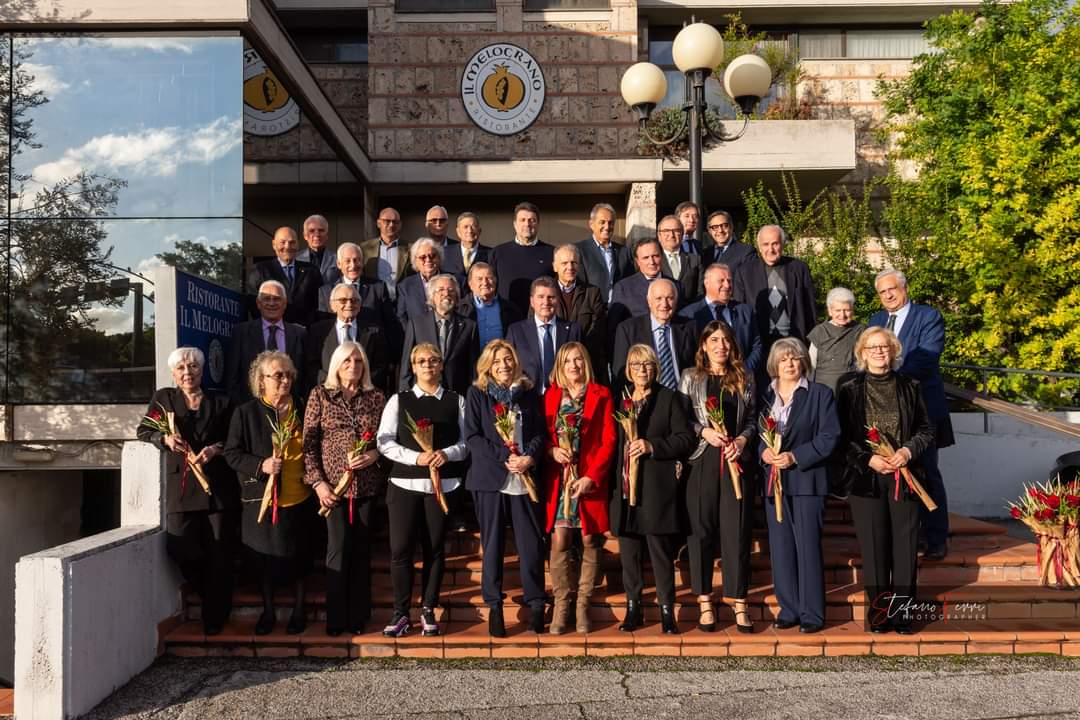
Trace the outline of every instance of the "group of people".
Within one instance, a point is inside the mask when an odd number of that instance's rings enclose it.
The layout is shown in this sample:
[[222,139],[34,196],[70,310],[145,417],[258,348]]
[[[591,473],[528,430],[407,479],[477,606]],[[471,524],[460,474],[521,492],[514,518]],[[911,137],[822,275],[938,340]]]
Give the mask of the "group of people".
[[[178,348],[168,359],[176,387],[157,390],[148,412],[172,413],[173,431],[142,424],[138,436],[167,450],[168,549],[190,586],[202,595],[206,634],[220,633],[231,607],[232,539],[238,531],[260,577],[264,607],[255,633],[274,630],[274,588],[291,583],[295,602],[287,630],[301,633],[306,623],[304,580],[311,570],[314,523],[325,516],[327,633],[363,632],[371,614],[371,525],[381,497],[387,510],[394,615],[382,632],[397,637],[413,629],[414,550],[422,553],[420,631],[434,636],[450,518],[471,504],[482,545],[482,593],[492,637],[505,635],[503,579],[506,528],[512,527],[529,629],[544,631],[547,559],[554,600],[549,632],[587,631],[605,534],[617,536],[627,611],[619,628],[631,632],[644,622],[645,556],[652,569],[663,632],[675,633],[675,560],[684,544],[703,631],[717,629],[713,568],[721,559],[722,598],[732,603],[738,631],[753,632],[747,605],[755,499],[762,496],[779,614],[774,626],[816,633],[825,623],[825,599],[821,536],[827,495],[847,496],[859,542],[867,598],[915,596],[920,537],[931,560],[946,554],[947,504],[936,456],[952,437],[938,363],[945,337],[940,313],[909,301],[903,273],[886,269],[875,280],[882,307],[865,326],[855,320],[854,295],[842,287],[828,292],[828,321],[815,325],[814,287],[806,264],[783,254],[786,237],[777,225],[760,228],[755,249],[736,240],[730,214],[715,211],[706,218],[709,242],[698,244],[699,209],[685,202],[631,249],[614,242],[615,210],[600,203],[590,213],[591,238],[556,248],[538,241],[539,209],[524,202],[514,209],[514,240],[490,249],[480,246],[480,218],[469,212],[457,217],[458,241],[447,237],[447,211],[438,205],[427,212],[428,235],[408,244],[400,240],[401,215],[389,207],[378,213],[379,238],[327,250],[328,224],[320,215],[305,220],[303,254],[291,228],[274,234],[275,260],[257,264],[249,280],[256,319],[237,325],[228,357],[229,399],[201,388],[204,358],[198,348]],[[913,632],[902,610],[870,630]],[[920,481],[938,508],[928,512],[908,477]]]

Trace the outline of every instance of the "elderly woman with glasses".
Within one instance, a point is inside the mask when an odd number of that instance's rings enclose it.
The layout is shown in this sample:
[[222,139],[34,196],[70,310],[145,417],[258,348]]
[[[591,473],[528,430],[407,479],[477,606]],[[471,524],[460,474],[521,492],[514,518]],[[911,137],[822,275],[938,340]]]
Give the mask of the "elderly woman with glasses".
[[[464,434],[472,460],[466,479],[466,487],[472,494],[479,524],[483,557],[481,585],[483,599],[488,608],[489,634],[494,637],[505,637],[502,588],[506,521],[512,523],[525,602],[529,609],[529,630],[539,633],[543,631],[545,598],[542,506],[538,501],[543,495],[542,487],[536,488],[538,502],[532,502],[523,474],[527,472],[538,487],[541,477],[539,463],[543,453],[545,434],[543,411],[531,380],[524,374],[514,347],[504,340],[493,340],[483,349],[476,366],[476,380],[467,393],[464,423]],[[505,442],[496,427],[500,417],[513,426],[512,443]]]
[[[136,430],[137,438],[166,451],[166,550],[187,583],[202,598],[202,619],[206,635],[219,635],[230,613],[232,597],[232,553],[240,506],[238,486],[222,455],[230,418],[230,404],[227,396],[202,389],[204,356],[200,348],[180,347],[171,352],[167,361],[176,387],[159,389],[154,394],[147,412],[148,416],[172,413],[175,433],[165,434],[142,423]],[[188,460],[201,469],[209,485],[209,493],[196,481]]]
[[[832,392],[826,386],[808,381],[809,357],[801,341],[795,338],[780,338],[772,345],[765,368],[772,380],[762,397],[763,416],[773,423],[780,440],[779,452],[775,451],[763,442],[760,449],[765,478],[765,506],[775,591],[780,608],[774,627],[781,630],[798,626],[803,633],[814,633],[823,629],[825,618],[824,575],[821,544],[825,499],[829,491],[828,460],[839,439],[840,428]],[[774,467],[779,479],[772,479]]]
[[[276,620],[272,593],[276,584],[294,583],[295,602],[287,627],[289,634],[300,634],[306,627],[305,600],[305,578],[311,568],[311,535],[317,506],[309,486],[303,483],[305,469],[302,448],[302,421],[304,413],[301,401],[293,393],[298,373],[288,355],[278,351],[265,351],[257,356],[250,368],[249,385],[254,399],[237,408],[232,418],[225,450],[226,460],[239,478],[242,504],[242,542],[251,551],[259,571],[263,610],[255,628],[256,635],[272,633]],[[269,488],[271,501],[265,512],[261,512],[270,481],[275,484]]]
[[[306,407],[303,430],[304,482],[315,490],[321,507],[326,511],[327,543],[326,632],[334,637],[347,629],[356,634],[362,633],[371,613],[371,521],[376,498],[385,488],[386,472],[378,463],[380,456],[373,439],[386,401],[382,392],[373,386],[367,358],[362,345],[346,340],[332,354],[324,384],[313,387]],[[334,490],[347,472],[351,474],[351,482],[340,494]],[[357,453],[357,444],[366,440],[366,449]]]
[[[907,469],[917,478],[924,474],[918,458],[934,443],[934,425],[930,422],[917,382],[896,372],[901,359],[901,344],[891,330],[873,326],[864,332],[855,345],[855,358],[859,372],[841,384],[838,394],[838,406],[842,430],[841,449],[849,492],[849,503],[862,555],[862,573],[871,632],[882,633],[894,629],[901,634],[913,633],[910,619],[904,611],[890,612],[890,604],[900,608],[908,601],[915,601],[917,573],[917,544],[919,520],[919,499],[907,486],[901,471]],[[886,456],[874,453],[869,443],[869,427],[895,451]]]
[[855,297],[851,290],[843,287],[835,287],[828,292],[826,302],[829,319],[813,328],[807,336],[809,344],[809,355],[812,367],[811,380],[825,385],[835,392],[841,377],[855,370],[854,348],[857,340],[867,326],[854,319]]
[[[663,633],[678,633],[675,615],[674,559],[682,540],[682,495],[680,485],[682,461],[697,445],[690,423],[688,403],[684,396],[658,383],[659,360],[654,350],[646,344],[634,344],[627,353],[625,374],[628,385],[623,397],[616,405],[617,412],[635,415],[636,440],[629,437],[620,421],[615,450],[615,476],[610,495],[609,516],[611,530],[618,538],[624,590],[627,598],[627,613],[619,630],[631,632],[643,625],[644,615],[642,603],[644,554],[647,547],[655,580]],[[638,465],[635,487],[631,487],[631,463]],[[636,503],[630,504],[632,492]]]
[[440,273],[443,264],[444,248],[431,237],[420,237],[409,248],[410,263],[414,273],[405,278],[398,284],[397,313],[399,320],[403,326],[407,325],[408,320],[425,314],[428,309],[428,295],[427,284]]

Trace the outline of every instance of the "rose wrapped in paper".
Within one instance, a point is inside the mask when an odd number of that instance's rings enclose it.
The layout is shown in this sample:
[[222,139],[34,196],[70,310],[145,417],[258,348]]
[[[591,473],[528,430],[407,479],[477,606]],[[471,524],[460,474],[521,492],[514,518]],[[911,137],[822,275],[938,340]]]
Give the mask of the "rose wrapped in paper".
[[[271,418],[267,418],[271,428],[272,456],[276,458],[283,458],[285,448],[296,433],[299,426],[298,415],[294,407],[283,420],[277,421]],[[278,518],[278,486],[279,478],[276,473],[271,475],[266,484],[260,506],[257,522],[261,523],[264,519],[268,509],[272,508],[272,524],[277,524]]]
[[[158,403],[158,409],[151,411],[149,415],[143,417],[140,424],[166,436],[175,435],[180,436],[175,424],[175,413],[165,410],[163,406]],[[212,494],[208,478],[202,468],[196,461],[197,455],[188,448],[184,455],[186,463],[181,476],[180,497],[184,495],[186,487],[186,480],[189,472],[194,475],[200,486],[207,495]]]
[[[433,439],[434,427],[432,421],[426,417],[415,421],[406,411],[406,425],[414,439],[424,452],[430,453],[434,452],[434,443]],[[429,477],[432,485],[435,498],[444,514],[448,514],[448,504],[441,487],[441,474],[438,468],[429,464]]]
[[565,412],[560,408],[556,418],[555,430],[559,447],[570,453],[572,460],[563,466],[563,490],[562,494],[563,516],[567,518],[571,516],[572,509],[573,489],[579,477],[577,467],[578,457],[574,449],[574,443],[580,436],[580,416],[574,412]]
[[[375,433],[369,429],[362,433],[360,438],[355,440],[347,456],[348,463],[352,461],[355,457],[367,451],[375,437]],[[341,477],[333,489],[334,494],[339,498],[343,496],[355,481],[355,472],[349,469],[345,469]],[[352,524],[354,519],[353,498],[349,497],[349,523]],[[319,511],[319,516],[328,517],[331,512],[331,508],[321,507]]]
[[[761,431],[760,436],[765,445],[771,450],[774,456],[779,455],[781,451],[782,439],[776,419],[770,415],[763,414],[761,419],[760,426]],[[775,465],[771,465],[767,482],[766,497],[771,491],[774,495],[775,516],[778,523],[783,523],[783,510],[782,497],[783,493],[782,480],[782,471]]]
[[636,506],[638,499],[638,487],[639,465],[638,461],[629,457],[629,446],[639,438],[637,423],[638,417],[637,408],[629,392],[624,390],[621,410],[614,413],[614,418],[623,429],[626,440],[623,461],[624,482],[626,486],[626,494],[630,506]]
[[1041,585],[1059,587],[1080,587],[1080,490],[1080,482],[1063,483],[1059,477],[1045,483],[1028,486],[1017,502],[1010,504],[1010,515],[1026,524],[1037,537],[1037,560]]
[[[495,427],[496,431],[511,454],[520,455],[521,451],[514,439],[517,420],[515,414],[503,403],[496,403],[493,409],[495,416]],[[535,484],[529,472],[525,472],[516,474],[521,480],[525,487],[531,502],[538,503],[539,499]]]
[[704,408],[705,413],[713,430],[720,434],[724,445],[721,449],[720,480],[723,481],[725,466],[730,474],[736,499],[741,501],[743,497],[741,487],[741,467],[737,460],[726,456],[726,449],[729,443],[733,442],[727,432],[723,407],[723,388],[719,398],[712,396],[707,398]]
[[[899,500],[900,484],[901,476],[905,481],[909,489],[918,496],[929,511],[937,510],[936,504],[908,468],[906,466],[894,471],[894,500]],[[876,455],[885,458],[891,457],[896,451],[875,425],[869,425],[867,429],[867,437],[866,441]]]

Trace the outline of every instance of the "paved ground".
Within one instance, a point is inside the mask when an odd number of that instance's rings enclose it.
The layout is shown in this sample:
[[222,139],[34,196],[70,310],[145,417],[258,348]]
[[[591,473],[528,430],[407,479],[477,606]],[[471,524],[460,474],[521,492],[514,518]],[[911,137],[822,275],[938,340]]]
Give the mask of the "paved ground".
[[667,718],[782,719],[910,718],[1003,720],[1007,718],[1080,718],[1080,660],[1051,657],[956,658],[672,659],[649,658],[563,659],[544,661],[445,661],[361,660],[346,661],[164,658],[85,717],[94,719],[291,718],[458,720],[605,719]]

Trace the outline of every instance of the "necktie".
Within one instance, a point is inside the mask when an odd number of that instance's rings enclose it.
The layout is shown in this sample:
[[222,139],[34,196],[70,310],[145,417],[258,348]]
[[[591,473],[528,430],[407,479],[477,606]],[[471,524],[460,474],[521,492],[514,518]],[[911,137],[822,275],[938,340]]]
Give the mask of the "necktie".
[[265,350],[272,351],[277,351],[278,349],[277,337],[278,327],[276,324],[271,324],[268,328],[267,339],[265,347]]
[[659,347],[657,349],[661,367],[660,380],[661,384],[668,388],[673,390],[677,389],[677,379],[675,367],[670,347],[669,336],[670,326],[666,325],[662,325],[659,329],[660,335]]
[[889,331],[894,331],[895,327],[896,319],[897,317],[895,313],[890,313],[887,322],[887,326],[886,326]]
[[709,305],[714,320],[721,320],[720,307],[719,303],[710,303]]
[[294,281],[294,269],[292,265],[289,265],[284,267],[288,287],[291,289],[293,285]]
[[668,262],[673,277],[677,279],[681,273],[681,265],[678,253],[670,253],[668,256]]
[[473,261],[473,253],[463,248],[463,264],[466,274],[470,268]]
[[353,328],[351,324],[346,324],[344,327],[344,339],[347,341],[355,341],[355,338],[353,334]]
[[445,358],[447,348],[449,332],[449,323],[444,319],[440,318],[438,319],[439,331],[439,335],[440,351]]
[[554,357],[555,353],[554,342],[551,330],[551,324],[549,323],[543,325],[544,331],[543,345],[542,352],[542,360],[543,376],[538,384],[543,387],[547,386],[549,376],[554,364]]

